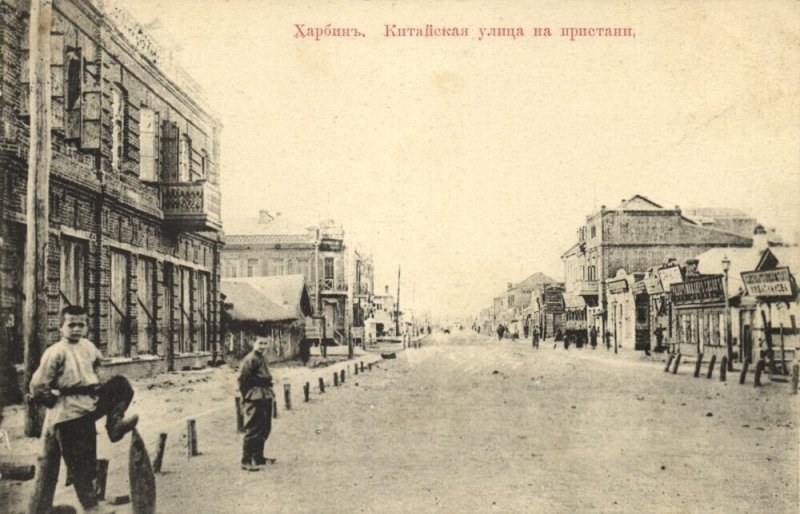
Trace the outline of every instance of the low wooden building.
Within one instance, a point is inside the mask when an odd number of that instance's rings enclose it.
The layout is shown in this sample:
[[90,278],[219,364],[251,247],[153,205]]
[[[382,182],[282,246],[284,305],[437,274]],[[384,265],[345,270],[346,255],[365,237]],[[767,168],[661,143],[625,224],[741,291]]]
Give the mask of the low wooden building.
[[312,343],[306,339],[306,326],[310,321],[313,311],[303,275],[284,275],[282,276],[235,278],[226,278],[221,281],[221,290],[225,298],[225,325],[224,344],[227,360],[238,360],[245,356],[252,348],[255,341],[266,338],[270,343],[265,356],[269,362],[288,360],[300,356],[302,345]]

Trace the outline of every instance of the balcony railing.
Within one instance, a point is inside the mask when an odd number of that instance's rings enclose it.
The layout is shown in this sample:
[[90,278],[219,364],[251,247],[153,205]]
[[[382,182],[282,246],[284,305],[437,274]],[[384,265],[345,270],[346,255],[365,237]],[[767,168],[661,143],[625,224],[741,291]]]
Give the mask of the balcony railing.
[[219,189],[214,185],[204,180],[184,183],[160,183],[161,195],[161,205],[164,215],[165,223],[179,230],[188,231],[221,231],[221,220],[220,209],[221,195]]
[[578,295],[583,296],[597,296],[599,292],[599,285],[598,281],[594,280],[585,280],[577,283],[577,287]]
[[346,294],[348,290],[348,283],[341,281],[335,281],[332,279],[322,279],[320,282],[320,294]]

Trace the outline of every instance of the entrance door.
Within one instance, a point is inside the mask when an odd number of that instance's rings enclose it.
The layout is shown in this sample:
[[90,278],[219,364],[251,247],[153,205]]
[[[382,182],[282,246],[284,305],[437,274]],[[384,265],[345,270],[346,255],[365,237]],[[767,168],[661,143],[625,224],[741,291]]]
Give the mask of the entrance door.
[[745,358],[749,358],[752,357],[753,348],[752,333],[752,328],[754,313],[751,309],[746,311],[741,311],[740,316],[740,337],[741,345],[740,343],[741,352],[739,356],[739,362],[743,362]]
[[325,302],[324,306],[324,310],[326,330],[326,337],[335,340],[335,328],[337,325],[336,304]]

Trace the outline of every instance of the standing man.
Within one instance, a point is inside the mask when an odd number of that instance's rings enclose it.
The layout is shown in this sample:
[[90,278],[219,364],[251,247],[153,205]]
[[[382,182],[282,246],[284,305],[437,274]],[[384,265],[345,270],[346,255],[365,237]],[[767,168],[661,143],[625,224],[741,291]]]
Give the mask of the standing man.
[[241,464],[244,471],[258,471],[260,466],[274,464],[277,459],[264,457],[264,447],[271,430],[272,412],[274,394],[272,386],[273,382],[264,355],[268,342],[265,338],[256,340],[253,350],[242,360],[238,381],[241,394],[244,413],[244,431],[243,450]]
[[106,429],[111,442],[117,442],[138,423],[138,416],[123,417],[133,397],[134,391],[124,376],[115,376],[102,385],[97,372],[100,365],[101,354],[91,341],[85,338],[88,332],[88,316],[83,306],[66,306],[60,313],[60,327],[61,339],[45,351],[29,385],[33,401],[48,407],[43,428],[43,439],[56,438],[58,450],[56,459],[63,458],[79,501],[86,512],[95,512],[98,504],[94,483],[96,477],[97,459],[95,421],[106,415]]
[[597,336],[598,336],[596,327],[593,325],[590,330],[590,343],[593,350],[596,349],[597,345]]

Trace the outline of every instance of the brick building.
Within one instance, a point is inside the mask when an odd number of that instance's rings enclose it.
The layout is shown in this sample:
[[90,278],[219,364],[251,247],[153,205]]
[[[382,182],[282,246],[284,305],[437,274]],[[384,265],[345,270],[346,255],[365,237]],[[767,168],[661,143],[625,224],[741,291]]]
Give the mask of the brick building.
[[364,321],[373,292],[374,282],[374,268],[370,257],[345,244],[343,227],[332,220],[327,220],[314,227],[304,227],[296,224],[276,213],[261,209],[258,218],[238,220],[232,223],[232,227],[224,237],[225,247],[222,253],[222,272],[224,277],[274,276],[296,274],[305,276],[313,309],[317,316],[325,316],[325,338],[338,344],[346,344],[349,335],[359,339],[364,337]]
[[[58,339],[58,310],[68,304],[82,304],[89,310],[90,338],[109,359],[108,365],[125,366],[124,373],[153,372],[195,364],[216,348],[218,333],[218,299],[220,238],[219,143],[220,124],[204,102],[200,90],[143,28],[121,10],[93,0],[55,0],[51,33],[52,152],[49,194],[48,290],[49,344]],[[0,64],[0,195],[0,271],[2,275],[0,297],[0,348],[14,363],[22,363],[22,277],[26,231],[27,157],[29,145],[28,1],[0,0],[2,60]]]
[[581,328],[589,331],[594,325],[601,336],[611,327],[607,327],[607,281],[614,278],[619,270],[623,270],[628,274],[644,274],[650,268],[672,258],[683,261],[709,249],[719,247],[749,247],[753,243],[750,238],[706,227],[683,215],[680,208],[666,208],[640,195],[636,195],[612,209],[602,206],[600,210],[588,216],[585,223],[578,230],[577,242],[561,256],[565,266],[565,299],[568,319],[580,318],[579,310],[586,308],[585,325],[581,322]]

